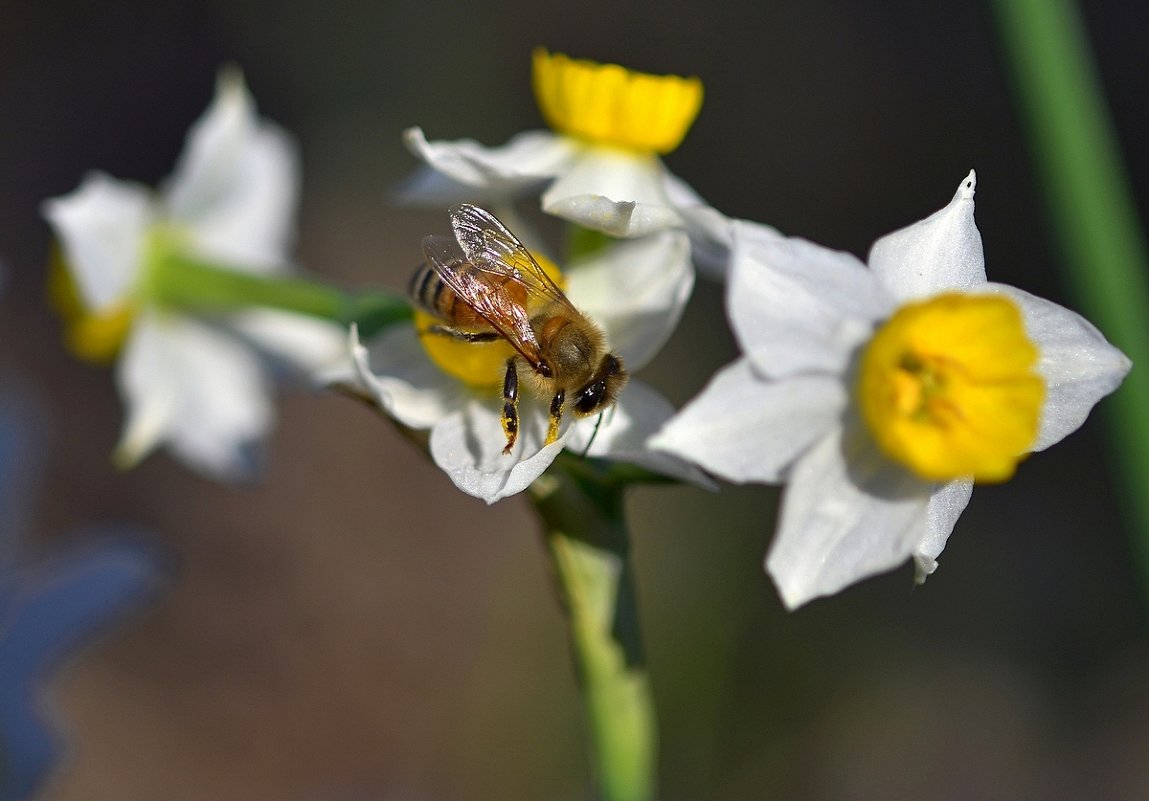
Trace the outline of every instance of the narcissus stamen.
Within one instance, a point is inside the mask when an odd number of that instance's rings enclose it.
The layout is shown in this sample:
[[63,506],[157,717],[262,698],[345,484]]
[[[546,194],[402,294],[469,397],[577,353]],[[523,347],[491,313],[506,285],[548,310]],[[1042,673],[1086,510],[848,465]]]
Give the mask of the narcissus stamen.
[[[442,325],[444,321],[416,307],[414,314],[414,324],[420,335],[420,340],[429,357],[444,372],[477,389],[490,390],[501,387],[506,371],[506,360],[517,353],[510,343],[503,339],[487,342],[466,342],[447,335],[426,332],[435,325]],[[535,260],[559,287],[565,289],[565,279],[559,267],[553,262],[537,253],[533,253]]]
[[700,109],[703,95],[702,82],[696,77],[662,76],[630,71],[618,65],[571,59],[563,54],[551,54],[542,47],[533,52],[533,85],[539,107],[548,125],[558,132],[599,144],[664,154],[673,150],[679,145]]
[[1026,334],[1021,314],[1015,303],[998,296],[947,294],[901,307],[874,335],[862,356],[857,392],[863,418],[883,452],[928,481],[945,481],[967,476],[983,482],[1000,482],[1010,478],[1035,441],[1045,392],[1044,382],[1034,370],[1039,353]]

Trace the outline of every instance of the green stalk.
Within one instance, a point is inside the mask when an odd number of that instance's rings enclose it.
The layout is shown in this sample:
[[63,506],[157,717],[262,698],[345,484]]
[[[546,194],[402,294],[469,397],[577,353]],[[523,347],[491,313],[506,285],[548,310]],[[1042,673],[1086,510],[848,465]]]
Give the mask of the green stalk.
[[229,269],[173,254],[158,260],[149,271],[144,292],[159,303],[202,312],[225,313],[260,307],[292,312],[347,325],[358,323],[361,337],[366,339],[392,323],[411,318],[410,306],[402,296],[380,290],[356,293],[310,279],[292,276],[258,274]]
[[1084,310],[1135,365],[1110,405],[1113,436],[1125,504],[1134,530],[1134,549],[1140,565],[1142,589],[1149,595],[1149,336],[1149,257],[1099,80],[1079,14],[1071,0],[993,0],[992,5],[1029,122],[1029,132],[1065,257],[1072,289],[1081,297]]
[[531,488],[531,495],[544,526],[544,539],[564,611],[568,619],[570,639],[589,723],[590,746],[602,801],[650,801],[655,793],[656,729],[652,697],[641,646],[627,528],[623,516],[623,495],[628,482],[587,460],[563,456]]

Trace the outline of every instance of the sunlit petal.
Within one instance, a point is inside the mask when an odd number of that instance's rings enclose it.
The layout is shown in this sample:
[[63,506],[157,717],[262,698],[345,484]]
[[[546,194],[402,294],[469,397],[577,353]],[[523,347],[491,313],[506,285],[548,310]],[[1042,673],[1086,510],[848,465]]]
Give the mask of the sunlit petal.
[[[428,141],[421,128],[415,127],[404,131],[403,140],[409,150],[433,169],[465,189],[468,194],[454,197],[453,201],[481,199],[474,194],[475,190],[485,191],[488,197],[507,196],[538,187],[565,169],[576,153],[576,146],[564,138],[547,131],[529,131],[518,135],[501,147],[486,147],[471,139]],[[443,199],[443,186],[430,181],[424,177],[400,190],[403,199],[426,202],[432,199]]]
[[43,213],[53,226],[62,246],[67,267],[71,270],[85,302],[93,310],[101,310],[115,304],[132,290],[143,264],[147,231],[154,218],[152,195],[146,188],[136,184],[117,180],[98,172],[87,174],[79,188],[68,195],[48,200],[43,204]]
[[1131,362],[1123,353],[1108,343],[1103,335],[1090,323],[1078,314],[1056,304],[1013,287],[997,284],[987,284],[983,289],[1012,298],[1021,308],[1028,334],[1037,345],[1040,353],[1037,369],[1046,382],[1046,397],[1035,450],[1042,450],[1059,441],[1082,425],[1094,405],[1119,386],[1131,367]]
[[929,502],[925,535],[914,550],[913,557],[915,565],[915,581],[921,583],[936,570],[938,564],[937,559],[943,550],[958,519],[972,497],[973,481],[964,479],[949,482],[943,485],[933,493]]
[[733,228],[733,250],[727,290],[727,307],[732,326],[744,353],[767,375],[780,378],[796,372],[818,370],[842,372],[856,348],[870,335],[877,320],[891,312],[894,304],[890,296],[863,264],[850,254],[831,250],[801,239],[783,237],[767,227],[738,221]]
[[587,418],[572,427],[566,446],[573,452],[638,465],[658,473],[710,488],[714,485],[700,470],[687,461],[669,453],[652,450],[647,444],[648,439],[674,414],[674,408],[664,397],[647,385],[637,380],[631,380],[616,404],[603,413],[601,422],[596,418]]
[[881,238],[874,243],[867,260],[870,267],[897,298],[904,301],[928,296],[948,290],[967,290],[985,283],[986,275],[981,238],[974,220],[974,198],[976,175],[971,171],[946,207],[923,220]]
[[688,240],[682,231],[666,231],[648,237],[620,242],[602,250],[583,261],[572,263],[567,273],[568,295],[576,305],[607,332],[609,343],[631,371],[641,368],[658,352],[677,326],[694,284]]
[[491,503],[522,491],[545,471],[561,451],[565,443],[565,434],[551,444],[543,446],[547,421],[542,413],[521,412],[518,440],[512,454],[504,454],[505,439],[500,422],[500,416],[497,404],[471,400],[450,413],[433,427],[430,439],[430,449],[433,460],[463,492]]
[[671,205],[663,179],[664,168],[657,156],[620,151],[583,148],[566,172],[558,177],[542,196],[543,210],[584,227],[601,231],[616,237],[632,237],[643,236],[668,227],[681,227],[682,219]]
[[783,480],[791,464],[814,443],[838,426],[846,403],[846,392],[840,381],[832,376],[799,376],[781,381],[767,381],[757,374],[749,360],[743,358],[719,371],[704,390],[650,440],[649,447],[670,452],[698,464],[709,472],[736,483],[755,482],[775,483]]
[[293,243],[299,180],[298,156],[294,142],[281,128],[259,118],[240,72],[227,69],[220,74],[215,98],[211,106],[190,130],[184,151],[164,191],[167,214],[199,254],[247,270],[282,268]]
[[826,436],[798,461],[784,494],[778,529],[765,563],[787,608],[793,609],[817,597],[832,594],[864,578],[893,569],[911,557],[925,527],[932,487],[883,458],[872,444],[839,428]]
[[212,475],[229,480],[249,478],[257,464],[257,445],[270,428],[272,417],[267,381],[257,356],[241,343],[210,326],[185,317],[149,310],[142,314],[131,335],[120,364],[118,380],[128,405],[126,426],[117,451],[117,461],[127,466],[135,463],[161,442],[167,443],[184,461]]

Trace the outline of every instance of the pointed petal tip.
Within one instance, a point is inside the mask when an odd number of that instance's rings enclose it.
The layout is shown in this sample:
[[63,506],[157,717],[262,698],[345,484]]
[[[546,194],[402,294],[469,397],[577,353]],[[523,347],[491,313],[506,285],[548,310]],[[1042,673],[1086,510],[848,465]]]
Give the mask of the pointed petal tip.
[[1120,371],[1122,380],[1132,369],[1134,365],[1133,361],[1122,351],[1115,348],[1117,355],[1116,361],[1117,361],[1116,369]]
[[402,142],[409,148],[417,152],[419,148],[427,143],[427,139],[423,130],[420,126],[412,126],[405,129],[401,134]]
[[925,583],[926,579],[936,571],[939,564],[937,560],[923,553],[918,552],[913,555],[913,559],[915,571],[914,582],[915,585],[921,585]]
[[222,102],[244,104],[248,102],[250,98],[245,77],[242,68],[230,61],[221,66],[217,72],[216,85],[216,96]]
[[153,446],[151,443],[144,442],[141,437],[125,438],[114,448],[111,457],[112,463],[116,470],[124,472],[134,469]]
[[957,197],[963,200],[973,200],[976,188],[976,173],[972,168],[959,187],[957,193]]
[[779,572],[772,569],[770,557],[765,560],[765,570],[770,577],[781,601],[787,612],[793,612],[816,597],[803,592],[792,584],[786,582]]

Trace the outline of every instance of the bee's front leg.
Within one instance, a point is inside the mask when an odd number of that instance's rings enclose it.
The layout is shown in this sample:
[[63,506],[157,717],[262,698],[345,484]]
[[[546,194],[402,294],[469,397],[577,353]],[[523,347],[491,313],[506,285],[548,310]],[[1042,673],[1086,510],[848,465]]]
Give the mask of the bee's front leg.
[[504,455],[510,454],[516,441],[519,427],[519,423],[517,411],[518,385],[516,362],[515,357],[507,360],[503,389],[503,397],[504,403],[501,421],[506,438],[506,444],[503,450]]
[[561,422],[563,408],[565,401],[565,390],[560,389],[551,400],[550,409],[549,408],[550,415],[547,433],[544,445],[549,445],[557,439]]

